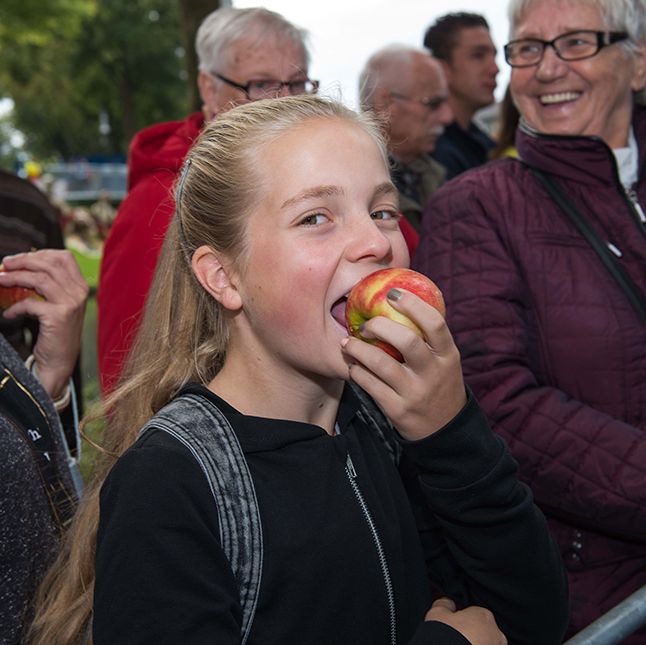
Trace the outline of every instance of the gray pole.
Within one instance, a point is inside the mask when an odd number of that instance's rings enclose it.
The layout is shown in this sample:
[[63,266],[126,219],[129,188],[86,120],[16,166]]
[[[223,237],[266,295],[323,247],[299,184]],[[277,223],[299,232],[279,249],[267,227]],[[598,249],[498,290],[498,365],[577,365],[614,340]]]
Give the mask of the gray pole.
[[645,585],[569,640],[563,645],[616,645],[646,623],[646,585]]

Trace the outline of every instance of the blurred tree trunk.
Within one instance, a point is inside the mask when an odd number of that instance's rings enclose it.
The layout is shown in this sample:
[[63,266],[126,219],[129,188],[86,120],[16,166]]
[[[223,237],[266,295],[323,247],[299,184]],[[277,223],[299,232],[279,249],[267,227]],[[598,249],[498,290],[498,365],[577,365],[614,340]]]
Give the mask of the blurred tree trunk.
[[190,111],[201,110],[202,105],[197,86],[197,56],[195,50],[195,35],[204,17],[221,6],[231,6],[231,0],[179,0],[180,18],[180,23],[182,35],[182,41],[185,52],[185,60],[187,76],[187,83],[188,103]]

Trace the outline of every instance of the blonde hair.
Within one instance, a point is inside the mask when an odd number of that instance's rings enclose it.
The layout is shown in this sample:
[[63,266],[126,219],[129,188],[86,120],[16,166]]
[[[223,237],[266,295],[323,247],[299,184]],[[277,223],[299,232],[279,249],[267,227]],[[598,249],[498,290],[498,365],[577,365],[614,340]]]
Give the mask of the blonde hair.
[[140,428],[188,382],[209,383],[222,366],[226,355],[228,331],[223,309],[200,285],[191,270],[190,257],[199,246],[206,245],[225,255],[240,267],[244,267],[246,221],[254,207],[262,180],[255,161],[260,150],[282,135],[316,119],[343,120],[359,127],[372,136],[387,166],[386,148],[379,128],[369,115],[359,114],[334,101],[317,96],[295,96],[254,102],[231,109],[206,126],[188,156],[175,188],[176,212],[168,230],[138,336],[126,364],[119,386],[104,404],[107,423],[103,439],[104,454],[99,461],[58,557],[41,585],[37,601],[37,614],[31,628],[29,643],[36,645],[71,645],[84,642],[90,624],[94,584],[94,562],[99,511],[99,495],[103,481],[116,460],[136,441]]

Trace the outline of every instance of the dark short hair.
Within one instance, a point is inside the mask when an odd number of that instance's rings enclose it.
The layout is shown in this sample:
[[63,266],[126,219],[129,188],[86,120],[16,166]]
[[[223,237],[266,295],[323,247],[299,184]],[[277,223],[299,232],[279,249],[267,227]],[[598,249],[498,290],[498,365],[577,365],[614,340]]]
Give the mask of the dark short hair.
[[424,36],[424,46],[429,49],[433,56],[446,61],[450,61],[453,48],[456,46],[459,32],[464,28],[483,27],[489,31],[489,25],[486,19],[481,15],[473,13],[463,12],[449,13],[437,19],[427,30]]

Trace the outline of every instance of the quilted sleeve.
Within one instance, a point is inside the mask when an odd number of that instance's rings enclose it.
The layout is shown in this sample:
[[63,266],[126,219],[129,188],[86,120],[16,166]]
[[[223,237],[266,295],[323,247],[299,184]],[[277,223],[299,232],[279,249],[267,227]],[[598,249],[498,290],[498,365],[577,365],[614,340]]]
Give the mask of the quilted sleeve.
[[[544,373],[540,381],[535,371],[536,357],[542,351],[545,329],[536,323],[536,301],[545,296],[529,289],[526,256],[533,251],[518,229],[523,204],[539,198],[524,184],[510,185],[515,175],[484,168],[447,183],[430,199],[425,212],[421,240],[412,266],[438,282],[447,303],[447,321],[462,355],[465,377],[495,429],[508,443],[519,464],[521,477],[529,483],[540,506],[554,516],[579,526],[623,539],[646,542],[646,444],[644,431],[589,407],[560,389],[550,387]],[[559,315],[544,305],[540,315]]]

